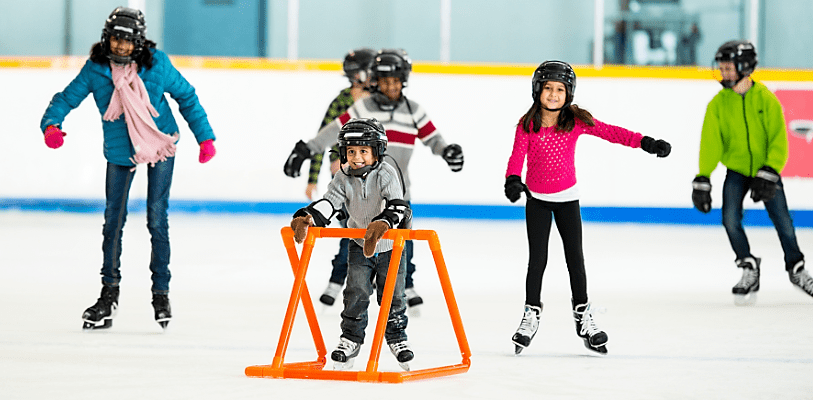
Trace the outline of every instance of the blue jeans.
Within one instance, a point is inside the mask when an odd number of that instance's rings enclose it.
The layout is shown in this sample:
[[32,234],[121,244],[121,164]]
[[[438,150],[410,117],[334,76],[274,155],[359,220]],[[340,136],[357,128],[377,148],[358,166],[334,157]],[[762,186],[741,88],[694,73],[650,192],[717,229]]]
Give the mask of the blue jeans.
[[[382,291],[385,286],[392,251],[379,253],[370,258],[366,258],[363,254],[363,249],[354,241],[350,241],[348,246],[349,254],[349,265],[346,288],[343,293],[344,308],[341,314],[342,320],[340,325],[343,337],[360,344],[364,343],[365,331],[368,321],[368,308],[373,291],[372,280],[374,275],[376,280],[376,300],[381,305]],[[407,340],[406,330],[408,318],[405,312],[407,303],[404,292],[405,284],[405,258],[402,254],[387,324],[385,331],[385,338],[388,344]]]
[[[168,294],[171,275],[168,267],[170,258],[170,246],[168,234],[168,201],[174,166],[174,157],[169,157],[166,161],[157,163],[154,167],[146,166],[148,175],[147,202],[147,225],[151,238],[152,249],[149,269],[152,273],[152,294]],[[129,192],[135,172],[132,168],[108,163],[106,174],[106,206],[104,216],[105,220],[103,228],[103,264],[101,272],[103,286],[117,287],[121,281],[120,264],[123,230],[127,215],[127,207]]]
[[[742,259],[746,257],[752,257],[749,244],[742,224],[743,214],[743,202],[754,179],[728,169],[723,188],[723,202],[722,213],[724,226],[737,259]],[[765,208],[776,229],[784,254],[784,259],[786,266],[786,270],[790,271],[797,262],[803,260],[804,257],[799,248],[792,220],[788,208],[782,182],[780,177],[775,197],[769,201],[764,202]]]
[[[329,281],[338,284],[343,284],[347,275],[348,261],[348,245],[351,239],[341,238],[339,246],[339,251],[332,261],[332,269]],[[414,285],[412,277],[415,271],[415,266],[412,262],[413,254],[413,240],[406,240],[404,251],[406,258],[406,288],[412,288]],[[341,221],[342,227],[346,227],[346,220]]]

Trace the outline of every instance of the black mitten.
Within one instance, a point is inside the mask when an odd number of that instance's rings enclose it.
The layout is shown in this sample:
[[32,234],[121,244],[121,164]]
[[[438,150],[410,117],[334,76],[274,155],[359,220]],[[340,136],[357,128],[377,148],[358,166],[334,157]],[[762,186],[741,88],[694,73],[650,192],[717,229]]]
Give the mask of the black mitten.
[[301,140],[296,143],[294,148],[285,163],[284,170],[285,175],[294,178],[300,175],[301,166],[303,162],[311,157],[311,152],[306,143]]
[[522,192],[526,192],[526,195],[530,196],[529,191],[526,185],[522,183],[521,178],[516,175],[511,175],[506,178],[504,187],[505,195],[512,203],[516,202],[521,196]]
[[759,169],[756,176],[751,184],[751,197],[754,202],[765,201],[770,201],[775,195],[778,187],[779,175],[772,167],[764,166]]
[[667,142],[661,139],[656,140],[648,136],[644,136],[641,141],[641,148],[648,153],[652,154],[656,154],[660,158],[666,157],[670,154],[671,150],[671,145]]
[[692,200],[695,208],[704,213],[708,213],[711,209],[711,184],[708,177],[701,176],[697,176],[692,183],[693,190],[692,195]]
[[443,149],[442,157],[447,163],[452,171],[455,172],[462,170],[463,166],[464,159],[462,149],[460,145],[456,144],[450,144]]

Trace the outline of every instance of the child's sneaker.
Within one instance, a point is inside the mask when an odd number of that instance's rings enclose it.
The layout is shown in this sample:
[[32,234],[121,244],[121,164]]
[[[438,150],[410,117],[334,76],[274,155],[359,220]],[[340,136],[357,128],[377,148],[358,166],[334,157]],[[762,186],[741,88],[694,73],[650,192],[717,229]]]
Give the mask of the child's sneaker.
[[332,306],[335,302],[335,301],[342,289],[342,284],[331,282],[329,284],[323,293],[320,298],[320,302],[327,306]]
[[410,361],[414,358],[414,354],[408,342],[406,341],[400,341],[402,342],[390,343],[388,345],[391,351],[396,358],[398,362],[400,367],[406,371],[410,370],[408,363]]
[[361,345],[346,338],[342,337],[336,348],[331,354],[331,358],[334,362],[334,370],[344,370],[352,368],[355,358],[359,353]]

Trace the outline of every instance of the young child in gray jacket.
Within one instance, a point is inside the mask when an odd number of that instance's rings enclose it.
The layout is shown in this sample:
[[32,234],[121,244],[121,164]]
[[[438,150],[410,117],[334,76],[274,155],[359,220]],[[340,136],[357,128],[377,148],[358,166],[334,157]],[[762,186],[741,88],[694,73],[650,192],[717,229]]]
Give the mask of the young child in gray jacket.
[[[375,284],[378,305],[380,306],[393,248],[393,240],[381,239],[390,228],[409,229],[411,224],[411,211],[408,204],[404,199],[404,188],[398,169],[383,161],[387,145],[386,131],[376,119],[357,118],[349,121],[342,127],[338,137],[339,154],[342,166],[329,185],[324,197],[297,211],[291,223],[295,241],[302,244],[310,226],[324,227],[329,224],[332,217],[347,218],[347,228],[366,228],[364,239],[350,240],[347,284],[343,293],[344,299],[341,327],[342,332],[338,346],[331,354],[335,369],[342,370],[351,368],[363,342],[368,321],[368,308]],[[402,253],[385,333],[387,344],[403,369],[409,370],[408,362],[413,359],[414,355],[407,340],[406,329],[407,324],[405,287],[406,261]],[[343,207],[347,210],[347,215],[340,215]]]

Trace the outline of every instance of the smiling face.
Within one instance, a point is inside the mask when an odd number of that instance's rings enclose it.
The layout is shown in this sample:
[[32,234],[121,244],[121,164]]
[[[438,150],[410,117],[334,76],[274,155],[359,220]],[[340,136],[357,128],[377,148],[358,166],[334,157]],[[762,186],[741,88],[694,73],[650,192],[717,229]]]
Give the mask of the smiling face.
[[403,86],[400,78],[396,77],[380,77],[377,82],[380,92],[387,96],[391,101],[395,101],[400,99]]
[[376,157],[373,155],[372,146],[347,146],[347,159],[349,164],[352,169],[358,169],[372,165],[376,162]]
[[540,101],[544,108],[554,110],[563,107],[566,101],[567,95],[566,87],[563,83],[555,81],[544,82],[540,97]]
[[123,39],[118,38],[112,35],[109,40],[110,42],[110,49],[111,53],[122,57],[126,57],[132,54],[134,49],[134,45],[131,41]]

